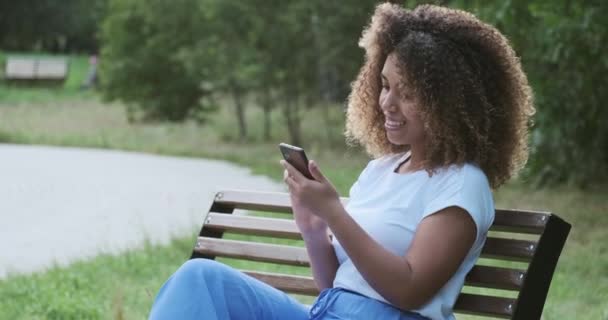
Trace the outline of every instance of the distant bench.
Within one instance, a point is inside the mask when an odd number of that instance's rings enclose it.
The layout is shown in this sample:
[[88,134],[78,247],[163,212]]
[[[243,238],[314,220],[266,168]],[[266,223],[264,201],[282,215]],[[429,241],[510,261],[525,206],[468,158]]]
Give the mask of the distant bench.
[[30,57],[7,57],[5,67],[4,78],[9,81],[47,82],[53,82],[62,83],[67,78],[68,72],[68,62],[66,58]]

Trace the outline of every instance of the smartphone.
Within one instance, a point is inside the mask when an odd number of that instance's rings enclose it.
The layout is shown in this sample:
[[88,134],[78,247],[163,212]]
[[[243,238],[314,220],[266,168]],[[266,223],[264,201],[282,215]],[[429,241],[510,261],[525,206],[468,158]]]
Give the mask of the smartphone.
[[314,180],[308,168],[308,159],[303,149],[299,147],[294,146],[284,143],[280,143],[279,147],[284,159],[294,167],[305,176],[310,179]]

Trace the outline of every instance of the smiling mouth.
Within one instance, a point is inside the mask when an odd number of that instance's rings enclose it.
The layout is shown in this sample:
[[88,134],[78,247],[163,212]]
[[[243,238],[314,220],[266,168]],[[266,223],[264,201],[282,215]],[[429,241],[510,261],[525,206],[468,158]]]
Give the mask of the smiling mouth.
[[398,121],[386,120],[384,125],[387,130],[395,130],[399,129],[405,125],[407,123],[404,121]]

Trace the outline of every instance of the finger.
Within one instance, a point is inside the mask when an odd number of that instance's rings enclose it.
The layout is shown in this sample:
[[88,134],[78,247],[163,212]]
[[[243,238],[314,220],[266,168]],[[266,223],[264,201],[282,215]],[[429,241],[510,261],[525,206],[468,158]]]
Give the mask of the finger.
[[284,180],[287,185],[290,192],[291,193],[293,194],[297,189],[298,188],[298,184],[294,181],[293,177],[292,177],[288,175]]
[[317,164],[312,160],[310,160],[308,165],[309,169],[310,172],[314,179],[320,182],[324,182],[327,181],[327,180],[320,170]]
[[283,180],[287,186],[290,191],[296,184],[296,183],[291,176],[287,170],[284,170],[283,176]]
[[295,182],[299,183],[306,180],[302,180],[308,178],[304,177],[302,173],[286,161],[281,159],[281,163],[288,172]]

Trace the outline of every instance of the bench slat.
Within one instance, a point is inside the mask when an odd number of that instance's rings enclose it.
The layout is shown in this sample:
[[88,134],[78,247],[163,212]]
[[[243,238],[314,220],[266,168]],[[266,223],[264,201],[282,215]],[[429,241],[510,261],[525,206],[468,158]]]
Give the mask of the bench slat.
[[494,289],[515,290],[520,290],[523,284],[525,277],[525,272],[521,270],[505,268],[476,265],[472,269],[467,275],[465,280],[465,284],[471,286],[490,288]]
[[[506,298],[469,294],[461,294],[455,306],[455,311],[461,313],[508,318],[512,315],[515,300],[510,298]],[[318,295],[319,292],[312,277],[288,275],[279,274],[256,271],[244,270],[243,272],[280,290],[286,292],[314,296]]]
[[496,231],[520,233],[533,234],[542,234],[549,219],[550,213],[546,212],[536,212],[505,209],[496,209],[495,218],[491,231]]
[[302,240],[301,234],[293,220],[272,218],[236,215],[210,212],[205,223],[205,227],[217,231],[229,231],[242,234],[265,236]]
[[536,242],[532,241],[524,240],[511,239],[488,237],[481,253],[481,257],[486,258],[516,261],[525,262],[529,262],[532,258],[536,249]]
[[[292,213],[290,196],[286,193],[270,192],[253,192],[237,190],[228,190],[226,191],[218,192],[215,197],[215,203],[234,207],[240,209],[262,211],[284,213]],[[344,205],[348,202],[348,198],[340,197]]]
[[[309,261],[305,248],[292,246],[250,242],[243,241],[211,238],[199,237],[195,251],[201,254],[224,257],[245,259],[262,262],[278,263],[282,264],[298,266],[309,266]],[[499,289],[516,290],[520,290],[524,277],[522,270],[483,266],[475,266],[467,276],[465,284],[472,286]]]
[[289,195],[285,193],[267,192],[252,192],[237,190],[225,190],[227,191],[218,192],[215,196],[215,203],[232,206],[239,209],[264,211],[273,212],[292,213]]
[[30,59],[20,58],[16,58],[9,57],[7,60],[5,70],[5,77],[8,79],[31,79],[35,78],[36,74],[36,69],[34,61]]
[[[512,315],[515,299],[470,294],[461,293],[454,308],[456,312],[504,318],[508,318]],[[286,292],[314,296],[318,295],[319,292],[312,277],[279,274],[257,271],[243,270],[243,272],[280,290]]]
[[[289,195],[287,193],[267,192],[255,192],[235,190],[229,190],[220,192],[216,194],[215,202],[219,204],[230,206],[238,209],[253,210],[287,213],[292,213]],[[548,220],[550,214],[546,212],[502,209],[496,209],[494,223],[491,229],[493,231],[511,232],[531,234],[541,234]],[[348,198],[340,198],[345,205],[348,201]]]
[[199,237],[196,244],[194,251],[200,254],[215,256],[244,259],[255,261],[275,263],[298,266],[309,266],[308,256],[305,248],[285,245],[249,242],[244,241]]
[[484,316],[489,316],[509,319],[512,317],[515,306],[516,300],[511,298],[504,298],[500,297],[476,295],[476,294],[461,293],[458,298],[454,307],[454,311],[460,313]]
[[68,68],[67,61],[60,59],[39,59],[38,61],[36,77],[38,79],[61,80],[65,78],[68,72]]
[[[258,271],[243,270],[243,272],[268,284],[279,289],[287,292],[308,295],[317,295],[319,292],[312,277],[301,276],[275,273],[270,273]],[[471,286],[481,283],[483,287],[491,287],[486,284],[493,282],[501,282],[497,279],[474,279],[473,282],[470,278],[475,278],[479,276],[475,275],[480,272],[487,272],[487,276],[492,276],[492,274],[499,274],[498,276],[502,278],[504,276],[499,273],[507,271],[503,270],[493,270],[496,269],[500,269],[502,268],[482,267],[488,270],[475,270],[481,267],[476,265],[467,277],[466,284]],[[502,289],[519,289],[516,285],[509,285],[495,285],[491,288]],[[519,286],[521,286],[521,278],[515,276],[515,279],[509,280],[513,282],[519,282]]]
[[68,71],[68,61],[64,58],[40,58],[18,57],[6,57],[5,77],[10,80],[63,80],[67,77]]
[[[293,220],[247,216],[239,216],[217,213],[210,213],[207,220],[205,227],[212,230],[227,231],[251,235],[270,236],[292,239],[301,239],[301,235],[298,230]],[[482,257],[487,258],[496,258],[514,261],[521,261],[526,262],[530,261],[536,248],[536,242],[532,241],[500,238],[488,238],[482,252]]]
[[315,296],[320,294],[312,277],[289,275],[256,271],[243,270],[243,272],[278,289],[286,292],[306,295]]

